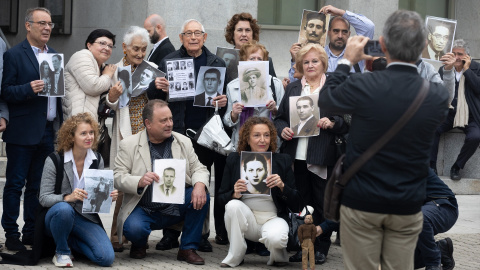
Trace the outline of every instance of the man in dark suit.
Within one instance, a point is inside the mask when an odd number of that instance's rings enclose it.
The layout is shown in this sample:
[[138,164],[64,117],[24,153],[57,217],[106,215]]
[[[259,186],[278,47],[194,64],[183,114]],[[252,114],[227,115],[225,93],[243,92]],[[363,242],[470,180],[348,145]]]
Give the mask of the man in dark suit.
[[[345,187],[341,198],[340,219],[341,243],[349,243],[342,246],[345,269],[376,269],[379,265],[383,268],[402,269],[414,269],[414,251],[423,223],[422,206],[426,196],[426,178],[429,172],[428,161],[435,130],[447,114],[448,91],[441,84],[431,82],[427,90],[427,94],[419,109],[400,131],[383,146],[352,178]],[[363,59],[372,58],[362,52],[369,38],[361,36],[351,37],[348,41],[343,59],[338,61],[338,67],[328,77],[319,95],[318,103],[323,112],[351,113],[354,120],[350,127],[349,144],[343,164],[345,171],[377,140],[384,135],[405,112],[416,98],[425,80],[419,75],[415,64],[425,46],[426,32],[423,20],[418,13],[411,11],[397,10],[387,19],[379,40],[381,47],[387,58],[387,69],[367,74],[350,74],[351,66]]]
[[54,82],[53,87],[53,93],[56,95],[63,95],[64,93],[64,71],[61,64],[62,64],[62,56],[58,54],[55,54],[52,58],[52,63],[54,68],[53,77]]
[[296,107],[297,113],[300,119],[300,122],[292,128],[294,133],[294,137],[303,136],[313,136],[318,135],[320,131],[320,127],[317,126],[319,119],[313,115],[314,109],[313,100],[308,96],[303,96],[298,99],[296,103]]
[[[4,229],[6,238],[6,247],[10,250],[25,250],[24,244],[33,244],[34,235],[35,213],[36,209],[39,205],[37,195],[39,191],[41,177],[45,160],[48,155],[54,151],[54,128],[58,128],[62,120],[60,98],[37,96],[44,89],[44,81],[40,80],[38,56],[39,53],[55,53],[56,51],[46,46],[53,26],[49,10],[44,8],[32,8],[27,10],[25,24],[27,35],[24,41],[7,51],[4,55],[4,67],[1,96],[7,102],[11,117],[8,126],[3,135],[3,139],[6,143],[7,158],[6,181],[3,198],[3,206],[2,225]],[[20,199],[24,185],[26,187],[24,197],[24,225],[22,231],[23,236],[21,242],[17,221],[19,215]]]
[[144,23],[144,27],[149,33],[151,43],[155,45],[149,55],[148,60],[158,65],[159,65],[165,56],[175,51],[174,47],[170,41],[166,33],[166,27],[165,22],[163,18],[157,14],[153,14],[146,18]]
[[[464,40],[460,39],[454,41],[452,51],[455,56],[456,60],[454,64],[455,72],[455,91],[454,98],[451,103],[453,109],[449,110],[447,117],[443,123],[437,128],[431,154],[430,166],[436,171],[436,167],[439,141],[441,134],[455,128],[461,129],[466,135],[464,143],[456,160],[450,170],[450,176],[452,180],[460,180],[461,178],[459,171],[464,168],[465,164],[474,154],[480,143],[480,99],[477,94],[480,89],[480,64],[472,60],[469,54],[469,48]],[[443,79],[444,73],[444,66],[438,72]]]
[[219,69],[211,68],[204,72],[203,85],[205,91],[201,93],[196,95],[194,101],[194,105],[201,106],[213,106],[212,102],[213,98],[214,98],[220,95],[218,91],[219,85],[221,85],[221,75]]
[[176,189],[176,188],[173,184],[175,180],[175,169],[171,167],[167,167],[169,168],[165,168],[163,174],[163,184],[159,185],[159,187],[163,194],[165,194],[167,197],[175,193]]

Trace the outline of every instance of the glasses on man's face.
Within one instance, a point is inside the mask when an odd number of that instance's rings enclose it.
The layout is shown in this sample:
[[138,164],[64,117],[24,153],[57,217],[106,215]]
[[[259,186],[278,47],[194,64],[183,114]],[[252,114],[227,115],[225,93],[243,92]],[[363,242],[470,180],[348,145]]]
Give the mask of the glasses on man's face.
[[186,37],[190,38],[193,34],[195,37],[199,37],[203,35],[205,33],[202,31],[197,31],[193,32],[189,31],[188,32],[180,33]]
[[439,34],[433,34],[434,38],[437,39],[443,39],[444,41],[448,41],[449,37],[448,35],[444,36],[443,36]]
[[43,21],[33,22],[35,21],[27,21],[30,23],[35,23],[39,24],[42,28],[44,28],[48,26],[53,29],[55,25],[55,23]]
[[93,42],[96,43],[100,45],[100,47],[106,49],[104,48],[108,48],[112,50],[112,49],[117,48],[112,44],[107,44],[107,42],[102,41],[96,42],[98,41]]

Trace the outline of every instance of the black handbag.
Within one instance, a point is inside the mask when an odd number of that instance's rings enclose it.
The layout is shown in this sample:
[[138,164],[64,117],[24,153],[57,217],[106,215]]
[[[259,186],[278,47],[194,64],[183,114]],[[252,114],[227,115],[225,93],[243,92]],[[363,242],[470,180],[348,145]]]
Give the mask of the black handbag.
[[343,171],[343,161],[345,157],[345,154],[341,155],[336,164],[326,186],[324,200],[324,214],[325,218],[336,222],[340,221],[340,210],[341,200],[344,188],[357,171],[381,149],[394,135],[398,133],[411,118],[420,107],[428,93],[429,85],[429,81],[423,80],[422,87],[414,100],[407,110],[387,132],[381,137],[360,156],[352,164],[344,174]]

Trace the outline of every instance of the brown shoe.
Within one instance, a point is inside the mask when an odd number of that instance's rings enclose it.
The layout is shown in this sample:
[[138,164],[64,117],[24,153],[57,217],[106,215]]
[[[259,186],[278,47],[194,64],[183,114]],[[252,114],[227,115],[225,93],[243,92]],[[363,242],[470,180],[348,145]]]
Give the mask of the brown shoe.
[[191,249],[183,250],[179,249],[177,256],[177,260],[181,261],[185,261],[188,263],[198,265],[204,265],[205,263],[204,259],[202,258],[197,254],[195,249]]
[[141,247],[134,246],[133,243],[130,250],[130,257],[136,259],[142,259],[146,257],[146,248],[145,246]]
[[121,245],[119,242],[112,242],[112,245],[114,252],[122,252],[124,251],[124,247],[122,243]]

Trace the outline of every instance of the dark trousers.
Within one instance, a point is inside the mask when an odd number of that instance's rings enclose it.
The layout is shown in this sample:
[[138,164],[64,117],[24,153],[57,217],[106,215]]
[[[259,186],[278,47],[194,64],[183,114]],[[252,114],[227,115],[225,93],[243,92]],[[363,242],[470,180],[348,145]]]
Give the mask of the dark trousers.
[[[306,161],[302,160],[295,160],[294,165],[294,171],[296,187],[303,199],[304,204],[312,206],[314,210],[313,215],[313,223],[317,225],[321,224],[325,219],[323,214],[324,196],[327,180],[321,178],[308,170]],[[331,243],[330,236],[331,238],[332,231],[321,234],[315,241],[315,251],[319,251],[327,257]],[[328,168],[328,177],[331,173],[331,168]]]
[[[462,147],[455,163],[462,169],[463,169],[466,163],[480,145],[480,128],[474,119],[472,115],[470,115],[468,124],[465,128],[460,128],[466,135],[464,143]],[[437,159],[438,149],[440,137],[441,134],[450,130],[453,129],[453,126],[455,114],[455,110],[450,110],[445,120],[436,130],[430,160],[436,163]]]
[[420,233],[415,252],[415,269],[428,266],[438,266],[441,262],[441,254],[439,248],[435,242],[434,235],[448,231],[455,223],[458,217],[458,209],[450,204],[439,204],[438,207],[436,202],[431,201],[422,206],[422,212],[424,217],[422,233]]
[[20,206],[20,199],[23,187],[25,186],[24,201],[24,224],[22,232],[24,238],[29,238],[34,236],[35,214],[36,210],[39,205],[38,196],[42,173],[46,157],[54,151],[53,143],[54,137],[53,124],[48,122],[45,132],[39,144],[35,145],[19,145],[7,143],[6,148],[7,155],[6,182],[3,195],[3,213],[1,222],[4,229],[6,238],[14,237],[19,239],[20,235],[18,228],[17,220],[19,216]]
[[[219,154],[214,151],[204,147],[198,144],[192,140],[194,150],[198,157],[200,162],[207,167],[210,173],[211,171],[211,166],[215,164],[214,168],[215,170],[215,187],[214,191],[215,197],[221,185],[224,170],[226,162],[226,156]],[[219,200],[215,200],[214,205],[214,213],[215,227],[216,233],[226,237],[227,233],[226,232],[224,220],[225,207],[224,205],[218,206],[217,201]],[[163,230],[164,236],[168,236],[172,238],[178,238],[181,232],[169,228]]]

